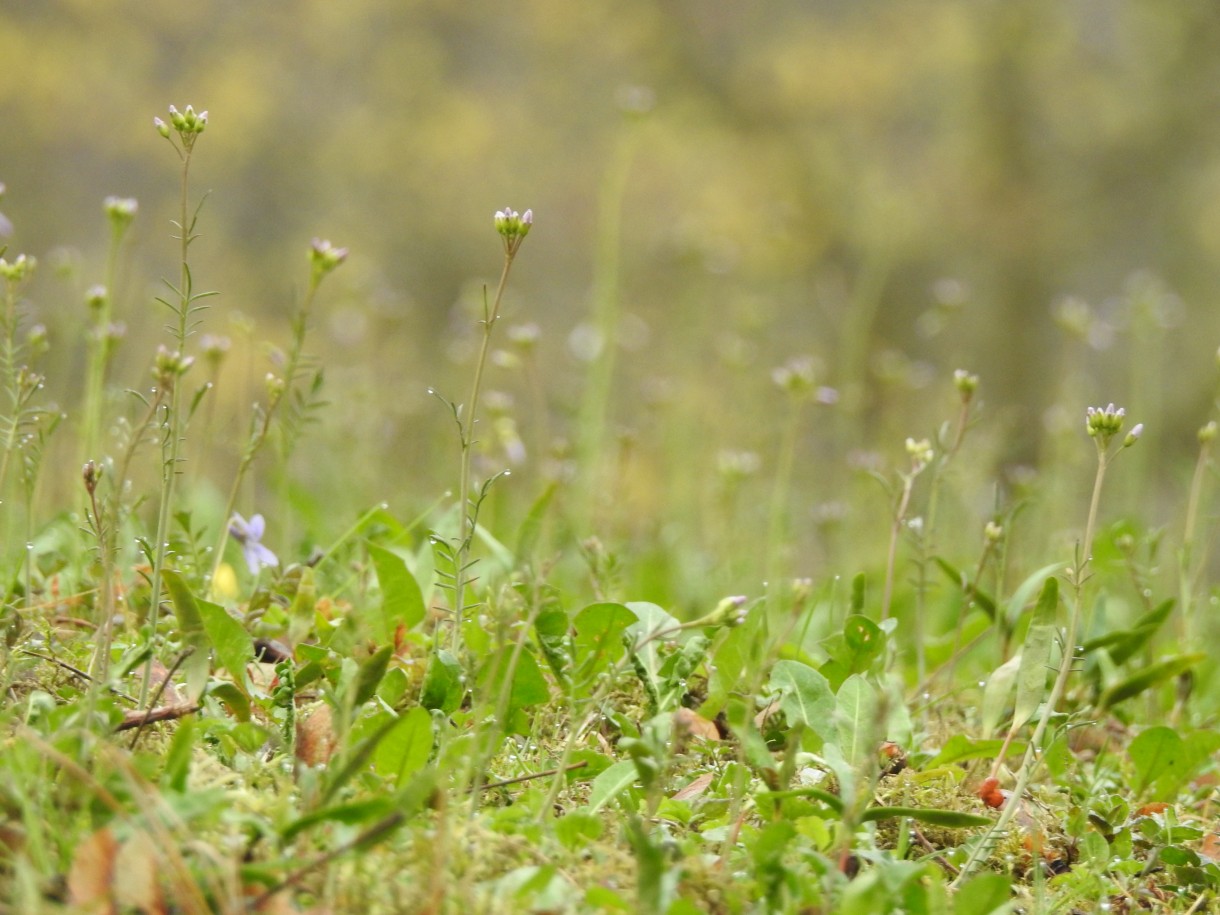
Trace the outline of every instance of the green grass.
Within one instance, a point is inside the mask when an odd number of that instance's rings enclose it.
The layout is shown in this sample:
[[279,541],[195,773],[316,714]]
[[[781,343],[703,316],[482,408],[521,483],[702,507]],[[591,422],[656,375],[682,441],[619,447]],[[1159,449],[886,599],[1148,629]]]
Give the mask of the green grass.
[[[818,446],[847,452],[864,415],[846,412],[816,359],[793,358],[753,409],[773,419],[775,455],[723,451],[716,474],[685,473],[688,503],[653,498],[639,450],[661,448],[678,467],[698,468],[707,440],[661,409],[653,438],[614,441],[609,415],[615,367],[608,355],[589,364],[588,395],[549,474],[537,448],[521,473],[502,474],[528,411],[482,389],[500,341],[494,334],[514,258],[528,258],[532,212],[495,214],[504,272],[478,314],[479,353],[465,402],[439,397],[457,429],[433,444],[454,492],[413,492],[413,509],[381,503],[351,515],[340,491],[298,499],[293,456],[314,447],[359,462],[359,442],[321,437],[326,368],[306,352],[308,322],[348,253],[322,241],[310,247],[306,290],[227,480],[204,476],[209,451],[227,454],[211,405],[225,348],[199,338],[214,316],[202,312],[189,257],[201,212],[187,170],[208,119],[188,108],[157,127],[183,161],[168,339],[135,391],[118,390],[103,335],[110,305],[104,290],[80,331],[94,333],[80,395],[53,407],[39,373],[65,370],[35,328],[34,260],[5,253],[0,373],[0,569],[4,600],[0,624],[0,912],[942,912],[1211,911],[1220,895],[1220,835],[1212,806],[1220,737],[1207,556],[1215,424],[1202,416],[1198,464],[1161,528],[1119,520],[1142,506],[1109,504],[1126,471],[1153,476],[1156,462],[1127,459],[1156,440],[1117,409],[1064,401],[1075,431],[1045,449],[1071,466],[1037,466],[1038,480],[978,503],[998,429],[985,407],[986,373],[943,370],[944,423],[892,444],[897,470],[870,460],[836,485],[846,504],[814,521],[798,483],[813,427],[839,431]],[[607,328],[617,326],[616,257],[604,251],[599,305]],[[508,333],[531,383],[548,377],[529,333]],[[136,207],[106,204],[113,231],[108,277]],[[604,206],[617,213],[622,175],[608,177]],[[692,517],[663,517],[667,504],[702,505]],[[821,522],[818,562],[806,557],[813,525]],[[299,508],[334,503],[322,525]],[[214,361],[205,380],[191,353]],[[617,216],[602,243],[618,244]]]

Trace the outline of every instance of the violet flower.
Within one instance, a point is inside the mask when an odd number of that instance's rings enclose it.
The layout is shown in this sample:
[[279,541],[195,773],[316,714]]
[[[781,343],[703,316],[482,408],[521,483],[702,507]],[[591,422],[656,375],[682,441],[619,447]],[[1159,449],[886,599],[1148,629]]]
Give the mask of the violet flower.
[[276,555],[260,541],[265,531],[265,520],[261,514],[255,514],[248,521],[235,512],[229,524],[229,533],[242,547],[244,556],[251,574],[257,576],[263,566],[279,566],[279,561]]

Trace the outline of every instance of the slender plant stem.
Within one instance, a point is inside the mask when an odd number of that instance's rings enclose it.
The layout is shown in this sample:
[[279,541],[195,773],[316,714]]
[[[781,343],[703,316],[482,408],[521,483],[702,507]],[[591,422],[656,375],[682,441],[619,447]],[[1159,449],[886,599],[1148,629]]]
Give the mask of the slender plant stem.
[[[166,438],[162,440],[162,478],[150,588],[149,639],[155,639],[160,616],[163,575],[168,547],[170,520],[181,449],[181,377],[173,377],[168,412],[164,422]],[[184,349],[189,330],[189,317],[192,299],[189,248],[192,238],[189,216],[189,172],[193,146],[187,144],[181,152],[181,164],[179,236],[181,265],[176,312],[178,324],[175,330],[175,341],[180,352]],[[150,652],[140,691],[140,703],[143,707],[148,698],[153,656]]]
[[474,535],[475,516],[469,505],[474,436],[479,398],[494,325],[499,320],[499,310],[516,252],[515,248],[507,247],[501,275],[490,309],[484,297],[483,333],[470,395],[459,423],[462,450],[458,494],[459,516],[459,536],[454,573],[454,616],[451,643],[453,654],[458,655],[461,645],[461,627],[464,619],[468,558]]

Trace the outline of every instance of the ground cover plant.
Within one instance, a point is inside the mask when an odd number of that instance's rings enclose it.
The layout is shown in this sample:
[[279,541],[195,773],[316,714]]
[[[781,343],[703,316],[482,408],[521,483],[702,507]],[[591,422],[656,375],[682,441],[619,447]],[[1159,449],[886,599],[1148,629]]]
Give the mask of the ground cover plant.
[[[1127,462],[1157,436],[1119,406],[1074,402],[1074,447],[1091,462],[1091,483],[1045,495],[1080,531],[1070,545],[1024,529],[1034,500],[1005,487],[965,521],[947,510],[986,423],[986,373],[945,369],[946,421],[894,444],[899,469],[859,469],[881,512],[853,568],[821,568],[802,578],[791,481],[805,425],[838,402],[814,358],[796,357],[773,371],[774,396],[783,401],[761,531],[747,546],[764,574],[753,593],[708,594],[709,573],[676,597],[649,582],[650,552],[633,553],[612,507],[630,473],[606,417],[614,348],[596,354],[568,448],[519,511],[497,501],[513,483],[500,458],[520,445],[514,408],[490,396],[486,376],[507,342],[529,353],[529,326],[501,327],[512,270],[546,217],[505,207],[488,221],[488,251],[502,266],[477,305],[474,367],[466,392],[431,391],[451,421],[452,493],[419,493],[424,512],[373,504],[325,541],[272,550],[271,530],[290,526],[292,466],[327,408],[323,367],[308,351],[313,315],[350,252],[325,240],[311,243],[288,343],[273,347],[264,387],[226,481],[198,479],[199,454],[216,443],[209,411],[226,346],[207,334],[213,294],[197,283],[192,260],[207,210],[190,169],[209,141],[209,114],[186,106],[153,123],[180,163],[180,197],[171,232],[179,268],[146,318],[167,324],[140,386],[115,384],[113,290],[137,202],[106,199],[111,248],[102,282],[89,291],[83,372],[70,403],[51,404],[41,370],[50,346],[31,285],[42,265],[26,253],[2,253],[0,489],[3,698],[0,714],[0,904],[6,912],[943,912],[1212,911],[1220,890],[1220,838],[1213,810],[1217,730],[1208,556],[1216,421],[1200,416],[1197,464],[1165,529],[1141,529],[1109,497]],[[741,508],[735,487],[758,470],[759,456],[726,451],[713,489],[728,526]],[[619,318],[609,295],[599,314],[609,339]],[[974,526],[968,538],[948,537],[945,517]]]

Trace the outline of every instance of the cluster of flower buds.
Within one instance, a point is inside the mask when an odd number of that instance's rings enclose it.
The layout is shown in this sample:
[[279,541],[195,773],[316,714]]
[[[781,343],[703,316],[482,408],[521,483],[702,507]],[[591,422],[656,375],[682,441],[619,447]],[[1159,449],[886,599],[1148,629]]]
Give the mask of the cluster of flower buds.
[[905,448],[912,461],[912,469],[916,474],[933,461],[934,451],[929,440],[925,439],[916,440],[908,437],[905,441]]
[[191,149],[198,135],[206,129],[209,114],[206,110],[197,114],[191,105],[187,105],[184,112],[179,112],[174,105],[169,106],[170,124],[158,117],[154,117],[154,125],[158,133],[167,140],[171,139],[171,129],[178,134],[183,146],[187,150]]
[[138,210],[138,201],[134,198],[122,198],[114,196],[109,196],[104,199],[104,211],[115,232],[122,232],[133,222]]
[[496,230],[502,237],[506,253],[510,256],[514,255],[532,227],[533,219],[532,209],[527,209],[522,215],[509,207],[501,211],[497,211],[494,216],[494,223]]
[[1209,422],[1199,429],[1198,434],[1198,440],[1201,445],[1213,441],[1216,437],[1219,428],[1215,420]]
[[21,253],[12,263],[0,257],[0,276],[11,283],[18,283],[23,281],[31,275],[37,264],[36,259]]
[[[1086,417],[1086,427],[1089,435],[1097,440],[1101,449],[1108,448],[1113,438],[1120,433],[1125,419],[1125,409],[1116,407],[1112,403],[1104,408],[1088,407]],[[1140,423],[1133,428],[1123,440],[1122,447],[1129,447],[1135,443],[1142,434],[1144,424]]]
[[954,371],[954,384],[961,396],[963,403],[969,403],[972,398],[979,384],[979,376],[962,369],[959,369]]
[[346,260],[349,252],[347,248],[334,247],[330,241],[314,238],[311,243],[309,255],[312,269],[312,281],[315,286],[326,275],[335,269]]
[[194,357],[185,356],[178,351],[172,351],[160,344],[154,362],[153,375],[159,385],[164,389],[169,390],[177,378],[185,374],[194,362]]
[[741,625],[746,621],[749,612],[748,599],[744,596],[730,596],[721,600],[713,611],[706,615],[683,625],[683,629],[695,628],[726,627],[732,628]]

